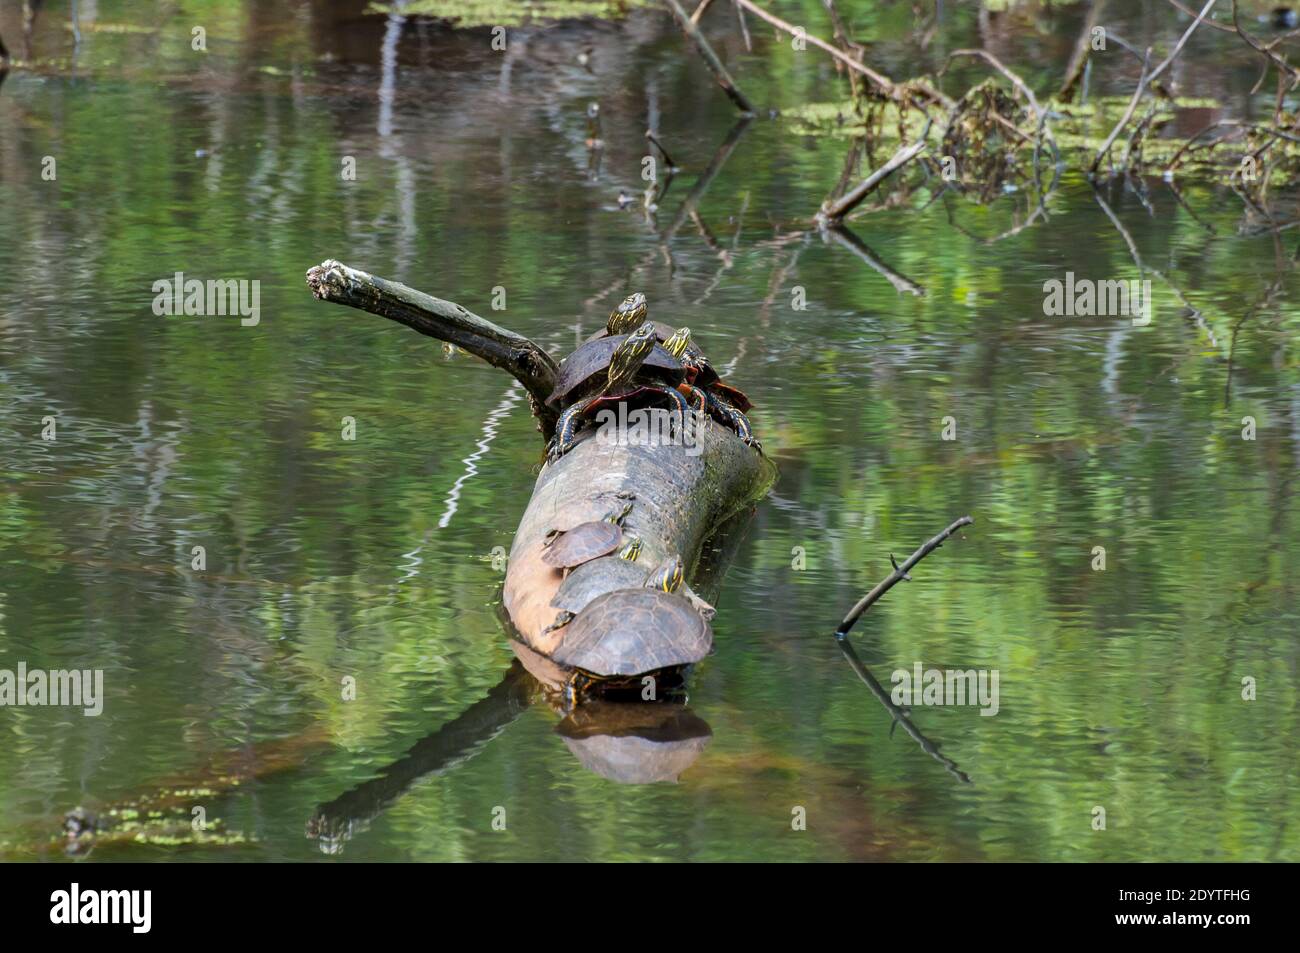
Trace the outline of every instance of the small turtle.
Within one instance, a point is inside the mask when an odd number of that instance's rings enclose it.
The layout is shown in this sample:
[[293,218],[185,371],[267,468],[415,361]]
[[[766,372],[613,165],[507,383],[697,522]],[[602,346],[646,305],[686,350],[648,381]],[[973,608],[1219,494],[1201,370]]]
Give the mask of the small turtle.
[[[623,401],[646,392],[668,398],[682,416],[690,410],[684,398],[675,388],[685,374],[680,362],[656,345],[653,327],[644,323],[632,334],[625,337],[609,337],[585,344],[566,360],[561,370],[560,379],[547,403],[564,402],[568,405],[558,420],[549,458],[553,461],[571,449],[576,439],[578,425],[583,418],[607,403]],[[642,383],[635,382],[640,375]]]
[[645,587],[671,593],[678,591],[684,583],[684,567],[680,556],[676,555],[668,558],[655,569],[644,583]]
[[641,538],[633,537],[628,540],[626,545],[619,551],[619,557],[627,561],[631,562],[635,561],[640,553],[642,546]]
[[[542,636],[569,624],[584,607],[596,596],[608,591],[609,571],[598,574],[589,574],[579,585],[573,586],[569,582],[578,582],[576,574],[570,576],[550,604],[560,610],[552,623],[541,631]],[[645,587],[668,592],[675,592],[682,587],[684,580],[684,568],[679,555],[667,559],[643,581]],[[628,589],[640,581],[640,571],[628,568],[626,581]],[[698,601],[697,611],[704,612],[712,608],[689,592],[693,604]],[[639,539],[632,539],[639,553],[641,543]],[[623,559],[630,561],[628,557],[620,554]],[[620,570],[616,578],[623,577]],[[617,564],[626,566],[626,562]],[[712,616],[705,615],[706,620]]]
[[[645,321],[653,330],[668,356],[679,359],[683,369],[683,379],[676,387],[697,413],[707,415],[736,432],[745,443],[761,451],[761,445],[754,439],[752,428],[745,414],[752,409],[752,403],[743,391],[722,381],[714,368],[692,339],[690,329],[685,327],[676,329],[659,321]],[[629,296],[611,316],[610,323],[615,326],[615,317],[621,313],[631,314],[633,309],[644,303],[644,295]],[[588,339],[587,344],[609,339],[611,332],[608,327]],[[581,414],[571,419],[575,430]],[[641,306],[637,311],[643,318],[646,310]],[[586,414],[598,408],[594,404]]]
[[627,588],[645,587],[662,589],[671,582],[678,587],[672,590],[685,597],[707,622],[716,615],[716,609],[691,589],[683,580],[677,583],[675,566],[680,564],[680,557],[670,557],[647,576],[644,569],[626,560],[605,557],[589,561],[567,573],[550,604],[554,608],[577,615],[595,598],[607,592]]
[[[587,341],[565,359],[561,364],[556,385],[546,402],[549,406],[562,408],[571,406],[582,398],[601,391],[606,384],[608,371],[615,353],[628,338],[628,336],[603,336]],[[685,371],[681,363],[659,347],[655,347],[645,356],[640,368],[642,376],[662,383],[675,385],[685,379]]]
[[628,502],[619,510],[611,511],[603,519],[584,522],[566,531],[553,531],[548,534],[543,544],[542,561],[551,566],[562,569],[570,569],[588,561],[610,553],[619,547],[623,540],[622,522],[630,512],[633,504]]
[[644,587],[608,592],[593,599],[569,624],[562,642],[552,654],[553,660],[574,670],[566,689],[566,698],[571,703],[593,683],[675,668],[697,662],[709,654],[712,646],[712,631],[710,626],[684,597],[661,589]]
[[[663,322],[648,320],[643,318],[641,324],[649,324],[654,330],[656,338],[667,349],[668,343],[684,332],[688,336],[688,340],[680,353],[673,353],[683,362],[688,381],[695,377],[703,385],[708,385],[717,380],[718,376],[704,356],[703,352],[689,337],[690,332],[688,328],[675,328]],[[609,331],[607,327],[591,335],[585,343],[590,343],[610,336],[613,332]],[[620,308],[626,308],[629,297]],[[631,328],[634,330],[642,325],[636,324]]]
[[611,313],[607,321],[605,334],[612,335],[622,335],[631,333],[641,326],[645,322],[648,309],[646,298],[643,293],[637,292],[625,298]]

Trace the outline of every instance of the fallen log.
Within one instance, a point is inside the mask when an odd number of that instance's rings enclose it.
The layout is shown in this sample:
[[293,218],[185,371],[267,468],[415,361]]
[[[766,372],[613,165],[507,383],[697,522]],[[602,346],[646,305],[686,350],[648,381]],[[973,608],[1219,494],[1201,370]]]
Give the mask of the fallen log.
[[[699,446],[619,445],[590,437],[541,472],[517,530],[510,554],[503,596],[504,605],[522,642],[543,656],[550,656],[564,637],[564,628],[545,632],[558,613],[551,604],[564,577],[561,572],[542,561],[544,541],[552,529],[565,529],[600,518],[626,500],[634,506],[624,522],[625,532],[642,540],[642,549],[637,561],[649,570],[673,554],[680,555],[687,569],[687,582],[692,584],[704,541],[729,518],[755,502],[771,486],[776,474],[772,463],[718,424],[699,428]],[[554,687],[560,673],[521,652],[520,657],[538,679]]]
[[[755,503],[775,481],[776,469],[768,459],[721,425],[709,421],[694,428],[694,442],[612,442],[591,433],[557,461],[544,465],[518,527],[510,553],[503,593],[504,608],[519,640],[513,648],[531,673],[550,688],[559,687],[567,673],[549,658],[564,637],[564,628],[549,630],[559,611],[551,604],[564,577],[561,571],[541,561],[546,535],[598,519],[627,502],[634,504],[622,526],[643,544],[637,562],[649,571],[669,556],[680,555],[686,568],[686,582],[692,583],[705,540],[736,514]],[[306,280],[316,297],[370,311],[456,345],[513,374],[527,389],[547,435],[554,418],[543,402],[555,379],[556,364],[536,343],[476,316],[459,306],[329,260],[309,270]],[[617,573],[609,572],[609,592],[626,586]]]

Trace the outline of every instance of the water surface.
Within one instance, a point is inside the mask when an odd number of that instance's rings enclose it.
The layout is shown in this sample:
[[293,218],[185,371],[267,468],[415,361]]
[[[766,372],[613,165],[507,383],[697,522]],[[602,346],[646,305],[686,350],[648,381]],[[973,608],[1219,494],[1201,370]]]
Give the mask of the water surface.
[[[98,846],[90,859],[594,860],[1296,860],[1297,472],[1300,431],[1294,231],[1261,235],[1223,182],[1181,182],[1183,202],[1156,179],[1094,189],[1069,173],[1049,203],[1050,219],[996,242],[1034,207],[1022,192],[980,207],[924,184],[906,201],[853,224],[870,255],[925,293],[901,293],[857,251],[810,231],[809,219],[840,174],[849,139],[802,133],[777,113],[842,95],[829,63],[758,30],[752,55],[721,21],[710,28],[764,114],[744,128],[663,15],[522,29],[506,55],[490,52],[490,34],[322,3],[82,4],[79,46],[57,4],[36,20],[26,61],[0,88],[0,668],[102,668],[106,710],[95,719],[66,708],[0,708],[0,851],[59,858],[61,815],[176,784],[213,787],[197,801],[238,844]],[[618,785],[583,766],[553,709],[521,686],[497,612],[500,566],[541,460],[524,397],[504,376],[380,318],[311,300],[302,273],[329,257],[458,301],[562,352],[596,329],[623,294],[644,289],[658,318],[686,326],[758,405],[752,417],[781,479],[741,529],[717,600],[716,651],[691,678],[689,732],[705,741],[676,784]],[[857,625],[853,643],[876,677],[922,665],[1000,671],[1000,710],[914,707],[914,723],[972,780],[965,785],[904,734],[852,673],[831,635],[840,614],[923,540],[967,512],[977,523],[926,561]],[[986,44],[1050,90],[1081,21],[1076,9],[991,18],[959,6],[928,49],[916,46],[906,5],[840,4],[893,75],[941,64],[945,49]],[[1098,280],[1143,278],[1109,209],[1155,275],[1153,322],[1044,316],[1042,282],[1071,272]],[[261,281],[260,319],[154,316],[151,283],[175,274]],[[1194,38],[1179,83],[1248,111],[1258,68],[1217,35]],[[682,169],[650,219],[637,204],[646,125],[654,126]],[[1181,27],[1163,4],[1136,4],[1118,25],[1166,45]],[[358,815],[346,842],[307,836],[309,819],[340,799]],[[605,146],[597,167],[584,143],[588,102],[600,102]],[[1094,74],[1094,91],[1132,89],[1129,65]],[[702,195],[692,189],[730,133],[735,145]],[[0,35],[21,52],[21,20],[6,7]],[[819,3],[774,5],[822,25]],[[208,29],[208,52],[189,49],[196,22]],[[1242,678],[1257,680],[1258,701],[1242,701]],[[57,441],[40,439],[45,416],[57,418]],[[191,570],[193,546],[206,547],[206,571]]]

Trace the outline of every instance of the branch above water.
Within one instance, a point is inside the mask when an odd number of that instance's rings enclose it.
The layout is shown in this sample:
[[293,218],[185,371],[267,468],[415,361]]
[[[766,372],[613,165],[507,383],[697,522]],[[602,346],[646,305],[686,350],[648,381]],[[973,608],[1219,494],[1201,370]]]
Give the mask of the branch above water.
[[352,268],[331,258],[308,270],[305,280],[316,298],[350,306],[391,319],[424,334],[452,344],[511,374],[524,386],[544,435],[550,435],[556,416],[544,403],[554,388],[558,370],[555,361],[536,343],[524,336],[494,324],[454,302],[434,297],[401,284]]
[[844,639],[857,620],[877,601],[899,581],[910,581],[909,571],[926,556],[939,547],[955,532],[962,527],[973,524],[974,520],[969,516],[963,516],[918,548],[901,566],[897,564],[891,554],[890,558],[895,570],[876,586],[853,607],[836,630],[837,639]]

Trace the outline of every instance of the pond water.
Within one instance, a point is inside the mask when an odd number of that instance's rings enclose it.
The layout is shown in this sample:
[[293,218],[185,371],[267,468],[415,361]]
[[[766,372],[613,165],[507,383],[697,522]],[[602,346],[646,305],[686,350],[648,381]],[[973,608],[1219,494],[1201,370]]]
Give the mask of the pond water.
[[[748,54],[723,5],[705,24],[762,115],[745,126],[664,14],[514,29],[505,53],[491,50],[491,33],[322,2],[157,3],[82,4],[77,45],[61,3],[40,12],[27,39],[15,4],[0,10],[0,37],[25,62],[0,88],[0,669],[102,669],[103,714],[58,707],[0,707],[0,856],[62,858],[62,814],[183,787],[200,793],[160,799],[152,843],[105,841],[89,859],[178,860],[1300,860],[1297,795],[1300,377],[1297,373],[1296,232],[1261,229],[1223,181],[1119,181],[1100,191],[1066,171],[1042,219],[1005,238],[1035,207],[1023,189],[982,206],[924,183],[897,205],[855,219],[857,243],[822,239],[809,220],[840,175],[851,138],[800,129],[787,113],[844,95],[828,59],[757,28]],[[676,783],[620,785],[591,769],[592,750],[517,670],[499,615],[500,565],[539,468],[541,448],[521,392],[503,375],[379,317],[313,300],[302,275],[328,257],[457,301],[564,354],[627,292],[645,290],[655,317],[685,326],[756,406],[751,418],[781,477],[728,542],[730,564],[717,596],[716,651],[689,678],[689,709],[674,719],[692,752]],[[914,40],[911,4],[840,3],[876,65],[896,76],[937,68],[951,48],[988,45],[1042,91],[1054,89],[1084,14],[1072,6],[990,14],[957,4],[927,47]],[[844,612],[903,556],[963,514],[975,520],[861,619],[852,644],[880,683],[912,667],[998,671],[999,708],[912,706],[912,721],[956,771],[907,736],[852,671],[831,633]],[[1250,96],[1259,68],[1224,34],[1195,36],[1174,77],[1188,97],[1219,95],[1232,116],[1269,108],[1271,93]],[[1067,274],[1094,280],[1152,279],[1151,321],[1044,315],[1044,282]],[[259,318],[156,316],[153,283],[175,275],[260,281]],[[650,217],[639,204],[648,124],[682,168]],[[1167,47],[1187,22],[1160,3],[1140,3],[1114,20],[1129,37]],[[1104,61],[1089,78],[1093,93],[1131,91],[1136,62]],[[772,5],[826,36],[820,3]],[[604,148],[596,162],[586,146],[588,102],[599,102]],[[955,91],[984,74],[969,62],[949,78]],[[194,805],[211,824],[205,839],[188,835]],[[191,50],[193,26],[205,26],[207,51]],[[320,811],[342,821],[321,837]]]

